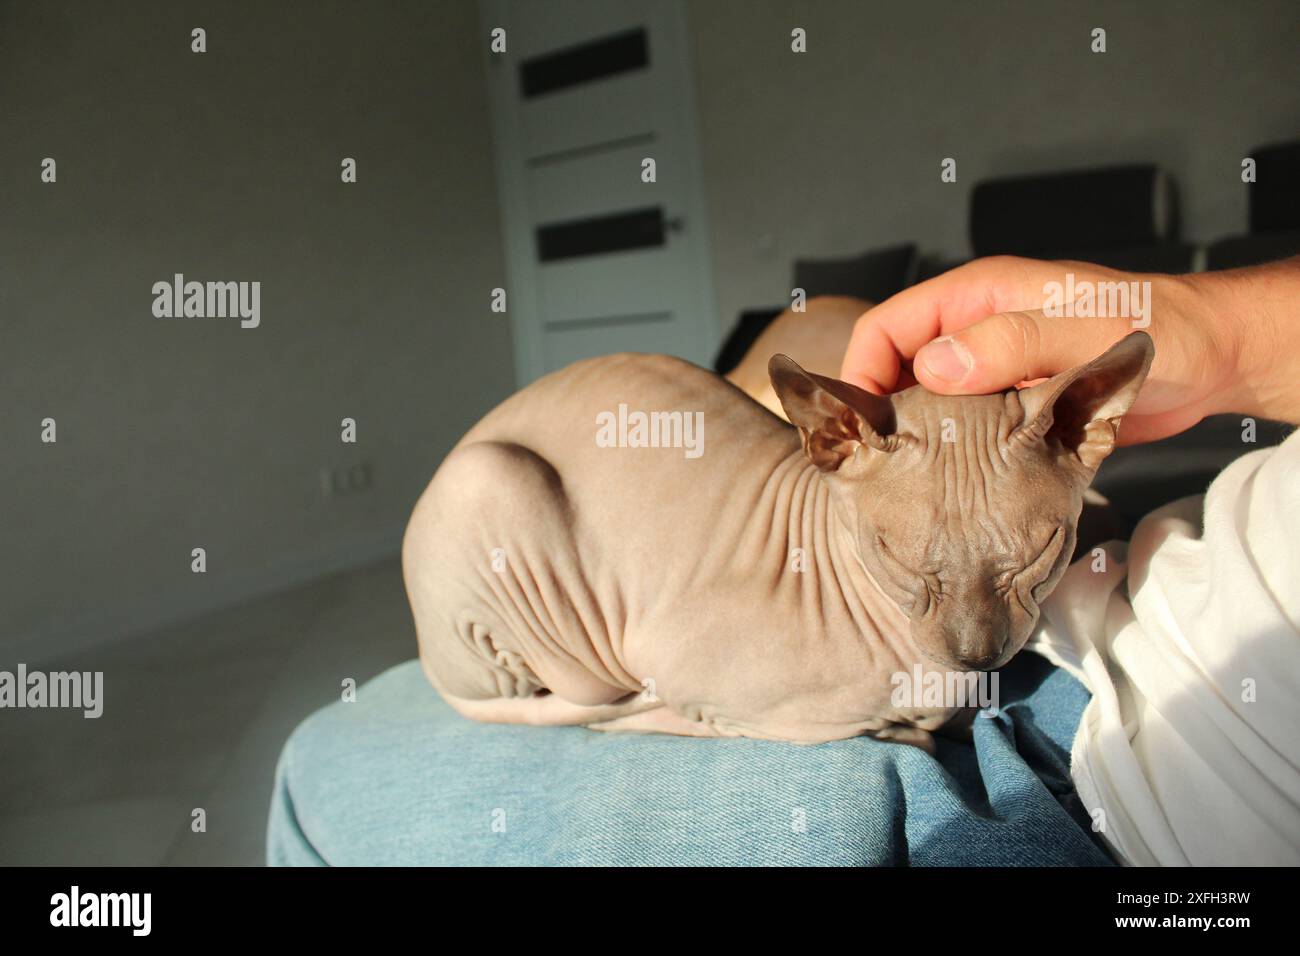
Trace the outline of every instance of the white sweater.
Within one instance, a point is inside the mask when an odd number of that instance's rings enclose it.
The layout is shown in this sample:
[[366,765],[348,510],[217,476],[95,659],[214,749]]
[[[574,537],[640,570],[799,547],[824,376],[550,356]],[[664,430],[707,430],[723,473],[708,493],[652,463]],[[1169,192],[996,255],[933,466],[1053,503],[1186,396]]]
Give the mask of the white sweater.
[[1130,545],[1107,544],[1104,562],[1088,555],[1071,566],[1044,608],[1044,621],[1030,647],[1073,672],[1092,691],[1072,747],[1072,773],[1081,798],[1110,847],[1127,863],[1141,865],[1300,864],[1300,432],[1278,447],[1249,453],[1225,469],[1202,497],[1187,498],[1160,509],[1140,521]]

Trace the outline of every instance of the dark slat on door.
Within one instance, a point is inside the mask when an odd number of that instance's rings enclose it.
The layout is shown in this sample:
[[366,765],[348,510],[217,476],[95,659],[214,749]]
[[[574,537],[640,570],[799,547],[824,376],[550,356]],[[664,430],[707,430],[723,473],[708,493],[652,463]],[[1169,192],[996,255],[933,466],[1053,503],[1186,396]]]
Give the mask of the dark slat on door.
[[645,67],[649,64],[647,33],[643,27],[631,30],[562,50],[529,58],[520,65],[521,92],[524,98],[533,97]]
[[536,231],[538,257],[541,262],[665,245],[664,211],[659,206],[586,219],[539,226]]

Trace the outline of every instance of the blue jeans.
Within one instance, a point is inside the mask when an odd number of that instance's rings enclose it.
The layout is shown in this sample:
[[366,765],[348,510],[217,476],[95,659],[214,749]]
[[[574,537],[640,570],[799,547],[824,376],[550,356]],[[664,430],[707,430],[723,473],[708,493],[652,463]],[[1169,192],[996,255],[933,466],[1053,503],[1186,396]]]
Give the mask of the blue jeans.
[[281,755],[268,830],[268,862],[281,865],[568,864],[640,865],[713,864],[840,865],[1107,865],[1111,860],[1093,837],[1069,778],[1069,745],[1089,694],[1076,680],[1028,652],[1001,672],[1001,713],[975,719],[973,745],[940,738],[937,760],[912,747],[859,738],[812,746],[753,740],[607,734],[569,727],[544,728],[473,723],[457,715],[431,690],[415,661],[394,668],[362,687],[355,703],[337,703],[313,715],[295,731]]

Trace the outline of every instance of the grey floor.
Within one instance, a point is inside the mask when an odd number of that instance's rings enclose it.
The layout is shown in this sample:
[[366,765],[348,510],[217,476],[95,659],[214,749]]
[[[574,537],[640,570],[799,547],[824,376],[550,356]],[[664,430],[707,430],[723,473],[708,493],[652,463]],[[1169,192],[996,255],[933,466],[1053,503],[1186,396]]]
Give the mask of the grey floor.
[[[92,720],[73,710],[8,710],[0,724],[0,864],[139,865],[262,864],[266,818],[277,755],[290,731],[312,711],[339,699],[345,677],[361,682],[415,655],[415,640],[401,578],[397,557],[120,642],[42,670],[104,671],[104,714]],[[206,810],[207,832],[192,832],[191,821],[195,808]]]

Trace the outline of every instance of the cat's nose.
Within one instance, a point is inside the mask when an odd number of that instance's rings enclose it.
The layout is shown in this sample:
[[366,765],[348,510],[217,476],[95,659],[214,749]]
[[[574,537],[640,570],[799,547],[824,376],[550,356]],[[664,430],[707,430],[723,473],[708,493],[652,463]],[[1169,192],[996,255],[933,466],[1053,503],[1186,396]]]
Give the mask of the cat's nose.
[[977,618],[966,622],[954,635],[949,648],[958,666],[970,670],[985,670],[995,665],[1001,657],[1006,646],[1009,634],[1008,622],[1004,620],[981,620]]
[[991,669],[1002,655],[1002,645],[995,650],[980,654],[964,654],[960,655],[957,662],[960,667],[967,670],[981,671]]
[[929,659],[948,668],[967,671],[985,670],[997,665],[1009,644],[1010,634],[1010,621],[1005,609],[987,601],[983,606],[972,600],[968,606],[952,609],[955,613],[912,622],[911,635],[915,646]]

